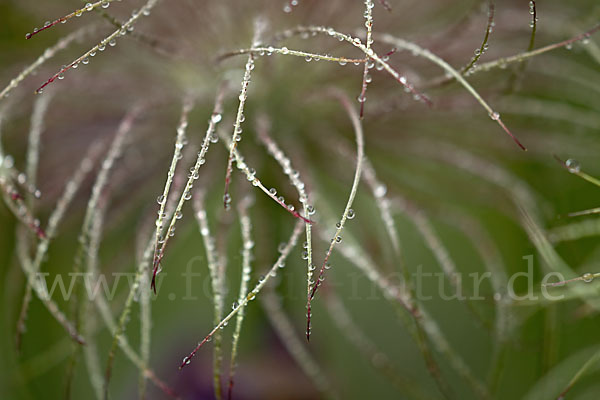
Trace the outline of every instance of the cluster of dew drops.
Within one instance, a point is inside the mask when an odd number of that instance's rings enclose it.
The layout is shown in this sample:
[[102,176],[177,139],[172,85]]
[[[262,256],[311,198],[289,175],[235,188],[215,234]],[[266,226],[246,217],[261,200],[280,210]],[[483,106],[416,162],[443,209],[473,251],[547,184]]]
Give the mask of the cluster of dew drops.
[[[4,156],[0,155],[0,183],[8,186],[9,196],[14,200],[23,199],[16,189],[11,187],[11,186],[2,173],[2,169],[11,170],[14,166],[14,160],[12,156],[8,155]],[[41,199],[41,191],[28,182],[26,175],[23,173],[19,173],[15,178],[17,184],[24,188],[37,199]],[[40,228],[40,220],[36,218],[32,218],[30,223],[31,227],[35,229],[39,236],[43,233]],[[23,203],[20,203],[17,210],[20,217],[24,218],[28,218],[28,211],[26,207]]]
[[[78,68],[80,63],[86,66],[90,61],[90,57],[94,57],[97,53],[97,51],[103,52],[107,46],[112,47],[116,46],[116,37],[111,37],[113,38],[103,40],[89,52],[89,57],[85,57],[80,60],[79,59],[69,65],[63,65],[61,69],[61,73],[58,74],[57,79],[62,80],[64,79],[64,74],[69,68],[76,69]],[[86,3],[85,7],[74,12],[75,17],[79,17],[83,14],[84,10],[89,11],[93,11],[95,3]],[[124,36],[134,30],[134,26],[132,25],[125,26],[123,25],[118,33],[118,37]],[[104,9],[109,8],[111,1],[105,0],[100,3],[100,7]],[[144,7],[141,11],[141,15],[147,16],[150,15],[150,9]],[[33,34],[29,33],[26,34],[26,38],[30,38],[41,29],[35,28]],[[67,22],[69,18],[62,17],[57,21],[63,24]],[[46,21],[43,29],[50,27],[53,23]],[[132,11],[132,16],[138,15],[138,10]],[[37,90],[40,95],[43,91],[43,87]],[[120,0],[112,0],[115,1],[122,1]]]
[[[16,181],[19,185],[23,187],[37,199],[41,198],[41,191],[34,186],[28,182],[27,176],[23,172],[16,174]],[[0,179],[5,179],[1,175],[1,169],[5,168],[10,171],[14,166],[14,160],[12,156],[8,155],[4,156],[0,155]]]
[[[83,9],[77,10],[74,15],[79,18],[83,13],[84,10],[88,11],[92,11],[94,9],[94,5],[91,3],[86,3]],[[100,5],[104,10],[110,6],[110,1],[105,0],[100,3]],[[34,27],[33,33],[26,33],[27,40],[37,33],[40,29]],[[68,20],[68,18],[63,17],[58,20],[61,24],[65,24]],[[49,20],[44,23],[43,29],[48,28],[52,24]]]
[[539,21],[538,20],[536,13],[535,2],[533,1],[529,1],[529,11],[530,15],[535,16],[535,19],[532,19],[529,24],[530,29],[531,28],[534,28],[535,24]]
[[[474,50],[474,55],[471,60],[472,64],[469,69],[465,72],[465,76],[469,76],[476,72],[478,66],[476,62],[489,48],[489,44],[485,43],[482,48],[478,48]],[[529,1],[529,12],[532,17],[535,16],[535,21],[533,17],[529,23],[529,27],[533,29],[538,20],[536,13],[535,2],[533,1]],[[495,21],[491,21],[488,28],[488,32],[492,33],[496,24]],[[506,68],[506,65],[501,65],[502,69]],[[451,75],[447,73],[447,78],[451,78]]]
[[286,13],[290,13],[292,12],[294,7],[298,6],[299,2],[298,0],[290,0],[286,2],[283,7],[283,11]]
[[[300,257],[304,260],[308,260],[309,256],[309,246],[308,242],[304,242],[303,247],[304,249]],[[350,220],[354,219],[356,215],[354,209],[349,209],[346,215],[346,219]],[[337,243],[341,243],[343,238],[339,235],[335,235],[336,237],[330,241]],[[316,268],[316,267],[313,263],[310,267],[310,271],[309,276],[312,276]],[[339,230],[342,226],[341,222],[337,222],[335,226],[336,231]],[[285,243],[281,243],[279,249],[278,249],[280,253],[284,251]],[[314,214],[314,207],[308,206],[309,214]],[[325,264],[325,269],[331,269],[331,264]],[[325,255],[328,256],[328,250]]]

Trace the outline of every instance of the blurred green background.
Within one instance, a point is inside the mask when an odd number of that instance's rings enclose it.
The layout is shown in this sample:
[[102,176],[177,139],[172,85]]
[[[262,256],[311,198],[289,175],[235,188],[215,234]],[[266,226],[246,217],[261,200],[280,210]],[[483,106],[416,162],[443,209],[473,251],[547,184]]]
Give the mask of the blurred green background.
[[[544,234],[563,226],[587,220],[592,233],[600,231],[598,217],[565,218],[567,213],[600,206],[600,189],[569,173],[553,157],[577,159],[585,172],[599,177],[600,48],[597,35],[568,49],[561,48],[521,63],[467,78],[529,149],[523,153],[459,84],[427,86],[444,72],[426,60],[401,51],[390,56],[390,63],[434,101],[432,110],[414,100],[385,72],[372,70],[364,116],[365,150],[394,205],[402,198],[409,204],[408,212],[392,208],[402,250],[400,259],[395,253],[368,185],[361,184],[355,203],[356,218],[348,222],[339,247],[358,245],[392,283],[400,280],[400,270],[440,273],[440,265],[415,223],[414,215],[426,217],[463,278],[465,294],[474,292],[470,273],[484,273],[490,265],[477,249],[483,246],[505,276],[528,270],[526,257],[533,256],[535,292],[545,274],[556,267],[539,254],[523,223],[522,208],[527,206]],[[276,32],[299,25],[325,25],[350,34],[363,26],[363,1],[300,1],[290,14],[283,11],[285,1],[217,2],[183,0],[159,3],[149,17],[142,18],[134,31],[153,39],[157,45],[149,46],[129,35],[47,88],[43,95],[52,95],[43,130],[38,181],[43,196],[35,207],[43,226],[67,180],[92,141],[110,139],[127,110],[139,99],[157,102],[138,121],[109,181],[107,211],[99,256],[102,273],[134,272],[138,241],[150,233],[170,160],[183,96],[191,90],[200,96],[190,116],[188,150],[179,169],[184,178],[202,139],[220,80],[230,80],[222,126],[229,135],[238,104],[237,94],[246,56],[214,63],[220,53],[250,46],[254,17],[263,16],[268,23],[265,44]],[[354,149],[352,126],[342,108],[323,91],[336,86],[354,99],[359,95],[363,67],[275,55],[257,59],[249,90],[241,151],[267,188],[273,186],[298,208],[296,191],[257,139],[255,125],[261,115],[270,120],[271,134],[299,170],[315,206],[315,261],[319,267],[329,239],[344,207],[355,167],[339,150]],[[597,281],[585,285],[587,302],[577,299],[556,302],[516,301],[510,305],[500,341],[494,323],[499,308],[489,278],[480,287],[481,301],[442,300],[437,278],[423,278],[423,293],[433,298],[422,302],[455,350],[495,399],[554,399],[585,362],[598,351]],[[162,287],[152,301],[151,368],[185,399],[212,398],[212,347],[203,347],[188,368],[178,371],[178,364],[213,327],[212,306],[204,246],[189,203],[163,261]],[[98,42],[113,28],[96,13],[89,13],[25,41],[25,33],[80,6],[78,1],[3,0],[0,4],[0,89],[60,38],[84,26],[98,26],[47,62],[0,103],[5,115],[1,128],[4,151],[14,157],[16,167],[23,171],[35,89],[59,69]],[[0,208],[1,325],[0,334],[0,397],[8,399],[65,398],[66,370],[73,347],[67,335],[36,298],[31,305],[21,351],[15,351],[15,329],[26,283],[15,250],[18,222],[3,204]],[[360,328],[389,360],[396,372],[427,398],[442,398],[419,351],[393,305],[336,248],[326,278],[329,291],[335,291]],[[390,1],[391,13],[375,2],[373,31],[393,34],[427,47],[457,68],[467,64],[483,39],[489,12],[487,1]],[[242,330],[234,397],[240,399],[310,399],[323,397],[287,352],[258,300],[249,305]],[[419,398],[394,384],[334,323],[321,292],[315,301],[310,351],[340,398]],[[220,142],[211,147],[196,186],[206,189],[209,221],[227,257],[227,311],[237,296],[241,266],[241,239],[237,212],[221,210],[227,153]],[[232,187],[234,206],[248,192],[256,197],[251,212],[255,244],[251,286],[278,258],[277,246],[291,234],[294,218],[265,197],[236,170]],[[592,28],[600,18],[597,1],[538,1],[536,48],[567,39]],[[526,51],[530,38],[528,1],[504,1],[495,3],[495,25],[480,63]],[[42,269],[52,277],[72,271],[78,237],[95,173],[86,180],[61,226]],[[273,285],[298,336],[304,344],[306,276],[300,241]],[[558,254],[577,275],[599,271],[600,248],[592,235],[553,244]],[[115,400],[137,397],[137,368],[118,350],[109,392]],[[353,46],[318,36],[286,40],[288,48],[360,58]],[[479,398],[442,354],[433,353],[456,399]],[[568,399],[597,399],[600,392],[597,363],[592,366],[567,395]],[[72,399],[94,397],[82,358],[75,371]],[[101,368],[105,368],[112,337],[98,319],[97,343]],[[123,21],[142,1],[126,1],[113,3],[106,11]],[[126,333],[134,348],[139,348],[139,308],[136,302]],[[120,283],[111,306],[117,319],[128,291],[128,285]],[[191,301],[183,274],[188,266],[201,275],[193,281]],[[232,324],[223,331],[227,367]],[[510,176],[503,187],[481,175]],[[374,48],[380,55],[391,51],[391,46],[375,41]],[[527,280],[518,278],[515,285],[518,294],[527,291]],[[166,397],[150,383],[148,398]],[[573,295],[569,287],[550,290]],[[70,307],[56,296],[62,309]]]

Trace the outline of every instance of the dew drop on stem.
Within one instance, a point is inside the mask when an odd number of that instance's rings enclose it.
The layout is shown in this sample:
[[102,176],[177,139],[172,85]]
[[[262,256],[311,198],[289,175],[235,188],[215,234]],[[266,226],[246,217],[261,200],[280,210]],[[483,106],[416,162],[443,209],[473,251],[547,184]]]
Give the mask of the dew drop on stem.
[[595,276],[591,273],[584,273],[586,274],[582,275],[582,278],[584,282],[589,283],[593,281],[594,277]]
[[580,164],[577,160],[573,159],[568,159],[565,163],[565,165],[570,173],[579,173],[581,169],[581,165]]

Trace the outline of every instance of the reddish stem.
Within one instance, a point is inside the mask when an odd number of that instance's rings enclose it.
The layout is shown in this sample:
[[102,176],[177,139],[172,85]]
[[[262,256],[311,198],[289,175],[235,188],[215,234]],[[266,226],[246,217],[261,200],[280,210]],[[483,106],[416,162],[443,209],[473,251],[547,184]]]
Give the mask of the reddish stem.
[[512,133],[505,125],[500,118],[496,119],[496,120],[501,127],[513,140],[522,150],[527,151],[527,149]]
[[406,80],[401,77],[395,79],[406,88],[409,92],[415,96],[417,100],[423,101],[429,108],[433,107],[433,102],[425,95],[415,89],[413,85],[409,84]]
[[79,63],[79,59],[77,59],[77,60],[68,65],[64,67],[50,78],[35,91],[36,95],[42,93],[43,89],[51,83],[55,81],[59,76],[63,74],[74,66],[74,65]]
[[593,34],[600,30],[600,24],[597,25],[589,30],[570,39],[541,48],[545,51],[551,50],[556,48],[563,47],[578,41],[588,38]]
[[27,33],[25,37],[26,37],[27,40],[32,38],[35,35],[58,24],[68,19],[68,17],[62,17],[45,26],[39,29],[37,28],[34,29],[33,33]]
[[160,264],[162,257],[162,253],[157,254],[159,255],[155,255],[153,265],[153,274],[151,284],[151,288],[154,292],[155,296],[157,292],[156,289],[156,279],[160,265]]
[[231,380],[230,378],[229,382],[228,391],[228,399],[231,400],[232,400],[232,392],[234,383],[232,378]]
[[33,230],[38,237],[38,238],[43,239],[47,239],[47,236],[44,230],[40,227],[35,224],[30,224],[31,229]]
[[310,342],[311,324],[311,301],[309,296],[307,304],[307,321],[306,334],[307,342]]
[[388,57],[394,54],[397,50],[397,48],[393,47],[395,48],[392,48],[389,52],[385,54],[385,56],[389,56]]
[[290,209],[286,204],[273,195],[269,193],[269,197],[270,197],[274,200],[291,214],[295,217],[300,219],[307,223],[312,225],[315,222],[301,215],[298,211]]
[[197,346],[189,355],[185,357],[179,367],[180,371],[182,369],[191,362],[191,360],[202,346],[209,341],[212,336],[212,332],[201,341]]

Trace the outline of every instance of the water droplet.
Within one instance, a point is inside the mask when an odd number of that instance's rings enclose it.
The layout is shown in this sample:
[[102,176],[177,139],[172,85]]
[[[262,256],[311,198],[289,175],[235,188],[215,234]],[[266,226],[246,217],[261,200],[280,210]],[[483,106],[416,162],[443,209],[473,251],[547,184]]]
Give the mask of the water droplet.
[[340,243],[342,242],[342,238],[341,236],[337,236],[335,239],[336,243]]
[[186,358],[185,356],[182,362],[185,365],[189,365],[191,362],[191,358],[186,356]]
[[568,159],[565,163],[565,165],[569,171],[569,172],[574,173],[579,173],[581,169],[581,165],[580,164],[577,160],[573,159]]
[[305,260],[307,260],[309,255],[308,256],[308,252],[307,251],[303,251],[302,255],[302,259]]
[[379,198],[383,197],[387,193],[387,189],[386,185],[382,184],[381,184],[376,187],[374,192],[375,196]]
[[164,195],[159,195],[157,199],[157,203],[160,205],[162,205],[165,199]]
[[192,168],[192,169],[187,177],[195,180],[199,179],[199,172],[194,169],[196,168]]
[[347,215],[347,219],[353,219],[355,217],[355,213],[353,209],[349,209]]
[[108,1],[104,0],[103,2],[102,0],[101,7],[105,9],[109,7],[110,3]]
[[312,61],[312,57],[310,56],[306,56],[305,58],[306,62],[308,62]]
[[495,121],[498,121],[500,118],[500,114],[497,112],[493,112],[489,114],[490,118]]
[[582,278],[584,282],[589,283],[593,281],[594,277],[595,276],[591,273],[584,273],[586,274],[582,275]]
[[216,124],[220,122],[222,119],[222,115],[218,113],[216,113],[212,115],[211,118],[212,123]]
[[582,40],[582,42],[585,46],[586,45],[590,43],[590,34],[588,33],[586,34],[585,34]]
[[92,11],[94,7],[93,6],[91,3],[86,3],[85,7],[87,11]]

